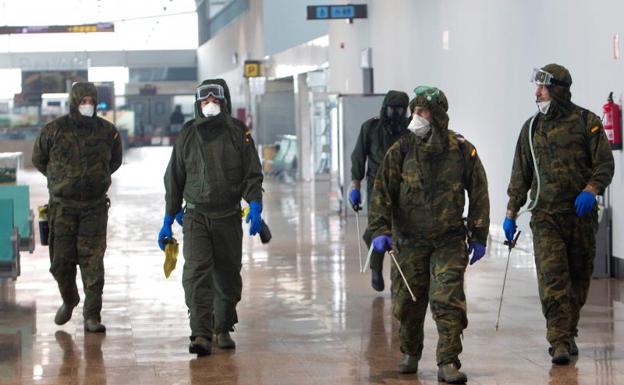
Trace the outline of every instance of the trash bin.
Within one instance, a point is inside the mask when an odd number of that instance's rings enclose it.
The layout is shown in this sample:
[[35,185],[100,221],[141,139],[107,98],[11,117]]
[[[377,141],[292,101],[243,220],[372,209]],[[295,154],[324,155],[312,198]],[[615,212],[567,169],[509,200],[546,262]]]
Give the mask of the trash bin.
[[21,167],[23,155],[22,152],[7,152],[3,153],[0,153],[0,184],[8,184],[15,185],[17,181],[17,170]]

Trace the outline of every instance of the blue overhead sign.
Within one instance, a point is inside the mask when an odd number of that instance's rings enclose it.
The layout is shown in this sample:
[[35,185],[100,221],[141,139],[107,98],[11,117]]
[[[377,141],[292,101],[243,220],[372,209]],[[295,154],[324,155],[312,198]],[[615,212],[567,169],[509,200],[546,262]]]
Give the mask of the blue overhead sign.
[[348,4],[346,5],[329,5],[307,6],[307,19],[311,20],[347,19],[367,18],[367,4]]

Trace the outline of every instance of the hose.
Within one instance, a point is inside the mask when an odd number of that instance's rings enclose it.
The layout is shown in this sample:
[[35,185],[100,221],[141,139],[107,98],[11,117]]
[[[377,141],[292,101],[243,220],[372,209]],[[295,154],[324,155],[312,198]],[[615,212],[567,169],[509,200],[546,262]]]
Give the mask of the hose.
[[541,180],[538,166],[533,144],[533,132],[532,128],[536,117],[540,114],[539,110],[532,118],[529,125],[528,130],[528,138],[532,160],[533,161],[534,171],[537,181],[537,188],[535,197],[534,201],[530,203],[526,209],[522,210],[517,214],[516,219],[522,215],[526,213],[531,212],[537,205],[539,198],[541,187]]

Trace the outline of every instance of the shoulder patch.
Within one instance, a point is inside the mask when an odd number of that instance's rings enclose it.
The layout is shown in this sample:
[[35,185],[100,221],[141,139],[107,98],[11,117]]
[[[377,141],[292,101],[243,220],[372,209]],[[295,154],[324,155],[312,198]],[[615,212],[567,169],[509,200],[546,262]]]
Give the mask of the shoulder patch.
[[113,138],[115,140],[117,140],[119,136],[119,132],[117,131],[116,130]]
[[600,128],[599,126],[594,126],[591,130],[591,132],[592,134],[598,131]]
[[473,147],[473,148],[470,155],[471,157],[475,157],[477,153],[476,148]]
[[246,130],[245,133],[245,143],[251,143],[252,138],[252,134],[250,130]]
[[455,133],[455,135],[459,142],[464,143],[466,141],[465,137],[462,137],[464,136],[458,133]]

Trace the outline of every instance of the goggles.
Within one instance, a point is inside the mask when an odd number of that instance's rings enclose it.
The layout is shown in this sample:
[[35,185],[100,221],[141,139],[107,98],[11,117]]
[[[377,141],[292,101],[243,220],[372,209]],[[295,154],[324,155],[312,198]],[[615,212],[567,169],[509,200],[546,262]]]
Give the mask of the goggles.
[[568,83],[557,79],[550,73],[541,69],[534,68],[530,80],[534,84],[548,86],[553,85],[557,85],[567,87],[571,86]]
[[434,105],[438,103],[438,98],[440,94],[440,90],[438,88],[427,86],[419,86],[414,89],[415,96],[418,98],[423,97],[429,102]]
[[207,99],[210,95],[218,99],[225,100],[224,89],[221,85],[217,84],[206,84],[197,88],[196,93],[196,100],[202,100]]

